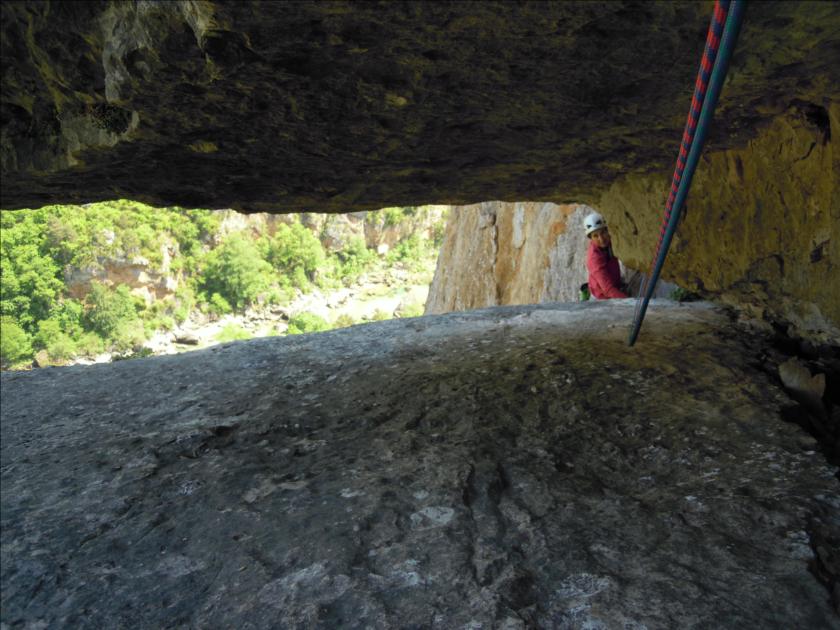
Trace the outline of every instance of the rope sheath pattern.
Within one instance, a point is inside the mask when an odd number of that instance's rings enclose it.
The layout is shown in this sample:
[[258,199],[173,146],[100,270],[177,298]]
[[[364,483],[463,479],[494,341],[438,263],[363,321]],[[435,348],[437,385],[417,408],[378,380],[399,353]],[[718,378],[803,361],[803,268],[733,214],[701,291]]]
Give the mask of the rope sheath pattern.
[[684,133],[655,253],[650,276],[644,279],[637,302],[633,326],[628,343],[631,347],[635,342],[678,221],[682,205],[689,190],[694,171],[697,165],[734,47],[740,27],[744,8],[744,0],[717,0],[708,32],[706,46],[695,83],[695,88]]
[[675,168],[656,247],[650,265],[651,273],[644,278],[636,304],[634,319],[638,319],[641,306],[641,298],[645,293],[661,248],[672,213],[673,206],[683,175],[687,158],[693,142],[699,117],[701,113],[710,77],[717,55],[721,36],[731,0],[716,0],[709,26],[704,50],[695,82],[695,86]]
[[707,35],[706,44],[695,84],[695,88],[684,132],[670,192],[666,206],[666,212],[660,229],[659,240],[651,264],[652,268],[660,249],[671,214],[673,205],[684,170],[689,151],[693,142],[697,124],[703,105],[709,81],[715,62],[730,2],[729,0],[718,0],[715,5],[713,14]]

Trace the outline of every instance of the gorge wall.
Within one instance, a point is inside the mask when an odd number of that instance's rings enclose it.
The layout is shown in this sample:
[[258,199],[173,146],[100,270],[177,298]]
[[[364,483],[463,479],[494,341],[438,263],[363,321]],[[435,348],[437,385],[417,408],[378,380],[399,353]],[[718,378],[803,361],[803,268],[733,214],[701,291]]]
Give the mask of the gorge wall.
[[[164,3],[7,2],[2,4],[2,109],[0,206],[6,209],[117,198],[188,207],[233,208],[254,212],[343,212],[428,203],[471,204],[489,200],[588,204],[609,215],[618,253],[632,268],[647,268],[712,8],[712,2],[454,3],[233,3],[183,0]],[[800,333],[835,337],[840,316],[835,278],[838,271],[838,158],[834,149],[840,99],[840,4],[790,1],[750,4],[679,238],[664,277],[778,321]]]
[[[583,250],[584,244],[574,237],[576,231],[570,231],[567,239],[558,239],[566,230],[567,221],[572,217],[579,218],[584,212],[574,205],[559,206],[551,203],[521,203],[488,202],[471,206],[453,208],[450,214],[435,274],[426,304],[426,313],[441,313],[504,304],[525,304],[551,300],[558,301],[572,301],[576,299],[579,285],[586,280],[577,251]],[[557,253],[552,259],[550,255],[557,241],[567,242],[566,255]]]
[[[448,206],[428,206],[400,215],[398,219],[389,220],[385,213],[361,212],[329,215],[312,213],[292,214],[253,213],[246,214],[227,209],[219,212],[220,220],[217,229],[203,237],[202,246],[207,250],[220,245],[230,234],[239,233],[256,240],[264,236],[272,237],[280,224],[291,224],[298,221],[317,237],[324,248],[331,251],[338,251],[355,239],[363,241],[368,248],[383,254],[402,240],[414,236],[424,239],[432,239],[434,232],[448,210]],[[182,265],[172,264],[179,255],[179,244],[172,234],[162,234],[159,246],[159,261],[153,263],[137,249],[124,250],[117,248],[109,253],[99,253],[91,264],[75,267],[68,264],[64,270],[64,279],[69,297],[82,300],[90,291],[92,282],[113,286],[124,285],[148,304],[174,295],[185,281]],[[114,231],[104,230],[103,238],[110,245],[115,239]]]
[[[486,202],[470,206],[453,207],[450,212],[434,278],[430,287],[426,307],[427,314],[466,310],[498,305],[578,301],[580,286],[589,279],[585,265],[588,242],[582,229],[584,217],[594,209],[582,204],[558,205],[550,203],[516,202]],[[638,274],[622,265],[622,278],[630,284],[631,295],[637,295],[640,281]],[[654,297],[667,297],[676,286],[666,282],[659,282]]]

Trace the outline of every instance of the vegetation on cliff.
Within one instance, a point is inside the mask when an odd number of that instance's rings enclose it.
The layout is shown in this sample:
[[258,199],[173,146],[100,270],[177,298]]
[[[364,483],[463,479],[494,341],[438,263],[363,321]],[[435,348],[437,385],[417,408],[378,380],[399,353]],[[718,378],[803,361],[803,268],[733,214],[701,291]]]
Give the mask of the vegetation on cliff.
[[[222,212],[176,208],[159,209],[126,200],[76,206],[48,206],[38,210],[2,211],[2,284],[0,288],[0,355],[3,367],[60,364],[78,356],[94,356],[105,351],[124,355],[139,351],[144,341],[156,331],[173,329],[197,311],[213,317],[252,308],[287,304],[296,294],[348,285],[377,264],[400,264],[409,268],[433,250],[442,236],[442,224],[434,226],[432,238],[413,232],[380,258],[357,234],[338,247],[324,248],[317,227],[303,225],[300,215],[288,215],[270,231],[222,230]],[[145,299],[125,283],[103,281],[103,268],[115,261],[157,278],[158,283],[170,279],[174,288],[158,299]],[[387,208],[364,219],[383,228],[422,215],[423,208]],[[332,324],[307,313],[290,322],[289,334],[330,328]],[[229,330],[222,336],[226,340],[242,335]],[[342,321],[332,325],[351,324],[355,321]],[[328,221],[321,226],[322,231],[330,227]]]

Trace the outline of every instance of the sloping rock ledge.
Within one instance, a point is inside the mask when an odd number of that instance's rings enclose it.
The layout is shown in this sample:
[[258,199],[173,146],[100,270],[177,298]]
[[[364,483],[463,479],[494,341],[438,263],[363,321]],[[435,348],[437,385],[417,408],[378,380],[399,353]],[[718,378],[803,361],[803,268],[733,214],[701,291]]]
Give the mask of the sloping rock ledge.
[[625,345],[631,301],[501,308],[379,323],[303,337],[238,342],[194,353],[103,365],[2,374],[2,627],[505,628],[839,627],[826,590],[810,573],[813,528],[840,522],[837,480],[809,436],[780,418],[792,401],[753,362],[755,350],[721,312],[706,304],[654,304],[637,347]]

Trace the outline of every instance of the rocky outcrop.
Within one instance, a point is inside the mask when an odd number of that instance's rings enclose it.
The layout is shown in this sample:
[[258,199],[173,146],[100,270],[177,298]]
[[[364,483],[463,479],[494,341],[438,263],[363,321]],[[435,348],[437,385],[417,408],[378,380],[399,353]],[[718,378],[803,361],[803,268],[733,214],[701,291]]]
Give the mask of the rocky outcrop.
[[[698,168],[679,229],[676,234],[663,275],[679,285],[734,304],[750,316],[782,323],[792,334],[840,344],[840,159],[831,142],[831,128],[840,129],[840,104],[835,103],[827,109],[801,103],[763,129],[761,135],[741,149],[707,154]],[[665,178],[664,171],[658,175],[625,177],[616,181],[595,203],[613,224],[614,244],[618,256],[631,267],[647,264],[653,252],[666,190],[661,185]]]
[[632,351],[624,343],[632,305],[620,302],[513,307],[379,323],[302,337],[239,342],[191,353],[101,365],[2,374],[2,496],[0,561],[3,627],[101,627],[400,628],[412,626],[512,628],[837,627],[829,587],[840,517],[837,480],[813,439],[789,421],[805,413],[781,388],[773,372],[786,360],[706,304],[658,304]]
[[[487,202],[481,204],[452,208],[426,305],[426,313],[433,314],[499,305],[578,301],[580,286],[588,280],[588,272],[585,265],[588,242],[582,229],[584,217],[594,209],[580,204],[561,206],[551,203],[525,203]],[[632,286],[632,295],[637,295],[640,279],[635,271],[622,267],[622,277]],[[670,283],[659,282],[654,297],[667,297],[676,286]]]
[[[639,5],[632,1],[567,3],[406,3],[337,5],[315,1],[259,4],[184,0],[162,3],[2,3],[2,208],[125,197],[165,205],[277,211],[346,211],[437,202],[465,204],[490,199],[580,201],[625,174],[667,167],[674,160],[710,15],[710,4],[687,1]],[[713,149],[741,146],[796,99],[823,107],[840,96],[836,79],[839,9],[831,2],[773,2],[748,12],[711,144]]]
[[104,256],[98,257],[96,263],[81,268],[67,267],[64,274],[66,293],[71,298],[83,300],[91,290],[91,283],[96,282],[109,286],[127,285],[130,289],[131,293],[143,299],[147,304],[175,295],[181,281],[180,274],[173,272],[170,268],[172,257],[178,255],[178,245],[174,242],[160,244],[161,264],[153,264],[141,255]]
[[560,238],[567,233],[567,222],[580,224],[587,209],[572,205],[562,207],[552,203],[521,203],[487,202],[478,205],[453,208],[450,214],[435,274],[426,304],[426,313],[439,313],[506,304],[526,304],[549,300],[577,301],[578,287],[587,280],[581,252],[585,254],[585,243],[579,230],[569,230],[566,239]]
[[265,236],[273,236],[277,230],[278,224],[289,224],[293,222],[295,217],[291,215],[280,214],[258,213],[246,214],[229,209],[218,212],[221,218],[218,228],[211,238],[214,245],[218,245],[229,235],[235,233],[245,234],[255,239]]

